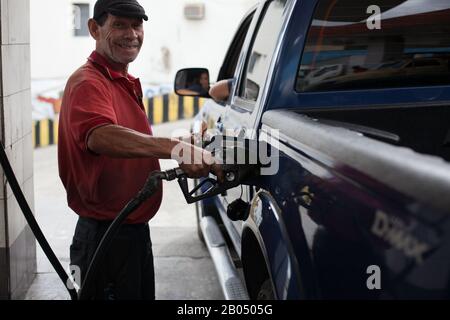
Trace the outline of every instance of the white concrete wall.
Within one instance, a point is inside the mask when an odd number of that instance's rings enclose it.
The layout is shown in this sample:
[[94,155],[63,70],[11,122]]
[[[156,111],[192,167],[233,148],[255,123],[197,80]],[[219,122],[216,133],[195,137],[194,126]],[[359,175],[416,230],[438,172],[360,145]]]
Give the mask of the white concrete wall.
[[[10,161],[19,183],[32,209],[34,204],[33,170],[30,77],[30,22],[29,15],[30,7],[29,0],[1,0],[0,6],[1,14],[1,54],[0,63],[2,76],[0,89],[2,118],[0,124],[3,134],[2,138]],[[2,184],[0,192],[1,213],[0,224],[0,252],[7,248],[8,254],[4,257],[0,256],[0,263],[6,270],[0,270],[1,277],[9,277],[7,288],[0,278],[0,296],[13,298],[21,297],[34,276],[36,268],[34,239],[30,235],[21,211],[8,185],[5,188]]]
[[[25,182],[29,183],[32,179],[33,173],[33,167],[31,141],[31,111],[30,88],[30,68],[29,5],[29,0],[1,0],[1,24],[2,28],[1,55],[2,86],[1,97],[4,118],[2,124],[4,131],[4,142],[10,161],[19,183],[23,186]],[[20,212],[8,207],[9,243],[14,242],[25,224]],[[6,196],[9,203],[12,196],[11,189],[7,189]]]
[[[1,5],[2,16],[1,20],[2,30],[1,60],[2,76],[2,103],[4,118],[2,124],[4,128],[4,142],[12,165],[20,184],[31,181],[33,163],[32,159],[31,136],[31,122],[30,73],[29,18],[29,0],[2,0]],[[13,243],[25,225],[20,213],[8,208],[9,242]],[[13,194],[8,188],[6,196],[9,202]]]
[[[145,23],[145,40],[140,56],[130,67],[130,73],[141,78],[141,82],[149,84],[172,83],[176,71],[182,67],[199,66],[210,68],[211,78],[215,79],[231,39],[243,15],[255,4],[257,0],[149,0],[139,0],[145,8],[149,17],[149,21]],[[83,63],[94,47],[94,40],[89,37],[74,37],[72,29],[71,3],[91,3],[90,9],[92,14],[95,0],[31,0],[31,53],[32,69],[31,74],[33,80],[55,79],[65,79],[79,66]],[[186,3],[205,3],[205,19],[196,21],[184,19],[183,8]],[[169,52],[169,68],[164,68],[163,55],[164,51]]]

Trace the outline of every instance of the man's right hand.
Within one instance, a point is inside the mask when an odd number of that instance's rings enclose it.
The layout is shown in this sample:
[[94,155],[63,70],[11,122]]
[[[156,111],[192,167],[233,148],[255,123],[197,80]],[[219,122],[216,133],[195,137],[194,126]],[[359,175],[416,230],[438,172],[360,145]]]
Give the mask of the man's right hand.
[[211,172],[216,175],[219,181],[220,182],[224,181],[224,176],[221,165],[216,163],[216,159],[212,155],[210,152],[196,146],[180,141],[180,145],[177,146],[177,152],[173,153],[173,158],[178,161],[180,167],[185,173],[189,178],[195,178],[206,177]]

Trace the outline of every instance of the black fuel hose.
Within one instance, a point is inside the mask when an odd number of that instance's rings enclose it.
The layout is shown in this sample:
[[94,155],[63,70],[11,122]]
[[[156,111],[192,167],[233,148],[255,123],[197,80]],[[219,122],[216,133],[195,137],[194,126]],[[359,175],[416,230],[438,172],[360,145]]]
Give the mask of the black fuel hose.
[[[17,180],[6,154],[4,147],[0,144],[0,160],[2,168],[17,201],[22,211],[27,222],[40,246],[54,268],[59,277],[68,291],[72,300],[77,300],[77,293],[70,280],[66,272],[54,253],[42,232],[29,206]],[[70,284],[72,288],[68,288]]]
[[0,162],[7,180],[30,228],[39,244],[66,288],[72,300],[84,300],[89,298],[89,291],[91,288],[93,280],[99,265],[105,255],[109,245],[114,238],[124,220],[146,200],[157,191],[159,181],[164,180],[173,180],[184,175],[184,172],[179,168],[163,171],[155,171],[150,174],[144,186],[135,198],[134,198],[124,207],[113,221],[102,238],[94,254],[81,287],[78,293],[74,287],[72,281],[57,258],[50,246],[38,224],[17,180],[2,144],[0,144]]
[[109,246],[119,230],[120,227],[125,219],[134,211],[147,199],[155,193],[158,189],[158,185],[161,180],[172,180],[181,176],[185,173],[179,168],[168,170],[163,172],[159,171],[155,171],[150,174],[144,186],[134,199],[132,199],[120,212],[110,225],[101,240],[92,258],[78,294],[78,300],[85,300],[90,299],[93,282],[98,271],[100,264],[105,256]]

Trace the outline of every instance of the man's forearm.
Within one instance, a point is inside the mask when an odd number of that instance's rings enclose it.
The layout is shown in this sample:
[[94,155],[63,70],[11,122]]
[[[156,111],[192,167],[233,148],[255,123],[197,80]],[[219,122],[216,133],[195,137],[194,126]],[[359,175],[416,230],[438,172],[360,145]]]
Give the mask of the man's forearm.
[[105,125],[93,130],[88,139],[87,145],[90,150],[98,154],[119,158],[129,158],[154,157],[164,159],[171,158],[171,152],[174,146],[180,142],[166,138],[155,137],[145,134],[117,125]]

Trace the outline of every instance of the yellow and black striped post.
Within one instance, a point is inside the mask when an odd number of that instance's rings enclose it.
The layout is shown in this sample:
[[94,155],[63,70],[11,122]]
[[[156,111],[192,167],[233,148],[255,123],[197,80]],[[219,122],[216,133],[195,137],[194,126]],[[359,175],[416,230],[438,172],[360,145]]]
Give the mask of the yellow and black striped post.
[[196,114],[197,114],[204,103],[204,99],[196,97],[183,97],[172,93],[160,96],[150,97],[146,104],[147,115],[151,124],[156,124],[192,118]]
[[54,120],[50,119],[44,119],[37,121],[33,121],[32,133],[33,139],[34,147],[44,147],[50,145],[57,144],[58,140],[58,124],[59,124],[57,119]]

